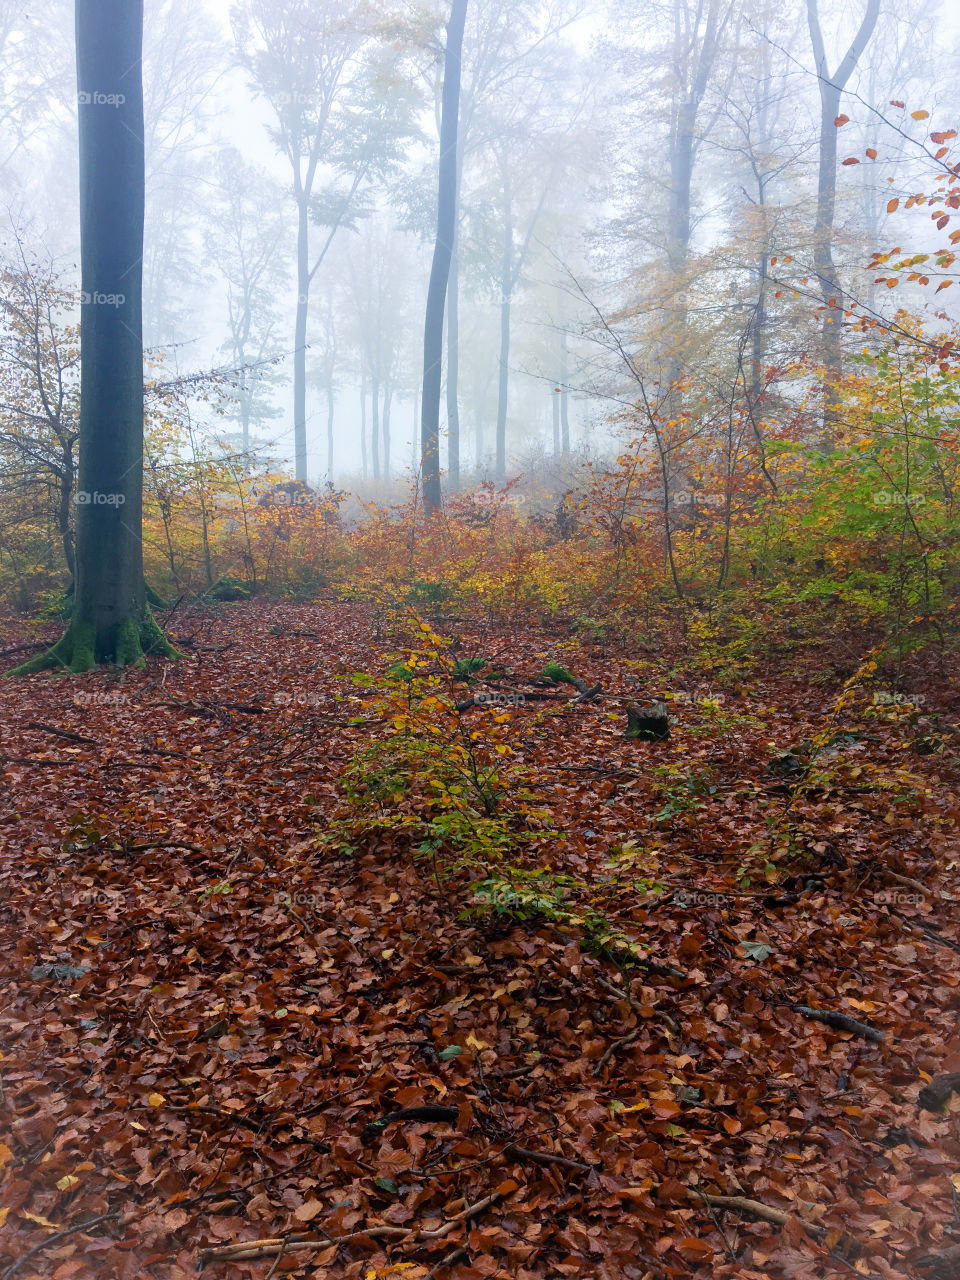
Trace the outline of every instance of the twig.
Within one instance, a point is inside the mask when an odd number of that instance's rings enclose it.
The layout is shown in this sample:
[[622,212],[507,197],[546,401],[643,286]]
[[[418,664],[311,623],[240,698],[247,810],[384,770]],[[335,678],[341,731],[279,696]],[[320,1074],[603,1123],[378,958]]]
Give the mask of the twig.
[[468,1257],[468,1251],[466,1247],[460,1246],[449,1254],[432,1268],[425,1280],[431,1280],[439,1274],[439,1272],[451,1266],[463,1258]]
[[47,733],[70,742],[92,745],[96,745],[95,740],[84,737],[71,731],[64,730],[39,722],[28,722],[27,728]]
[[593,1166],[572,1160],[562,1156],[551,1153],[529,1150],[510,1143],[504,1149],[504,1155],[515,1156],[520,1160],[524,1160],[543,1165],[555,1164],[568,1169],[590,1173],[594,1171]]
[[501,1198],[499,1191],[494,1193],[465,1208],[435,1231],[411,1230],[403,1227],[375,1226],[336,1237],[294,1239],[290,1238],[277,1238],[235,1243],[230,1245],[209,1247],[200,1254],[201,1267],[211,1261],[245,1261],[300,1250],[318,1249],[330,1243],[338,1245],[360,1238],[383,1239],[399,1239],[403,1244],[445,1238],[462,1222],[480,1213]]
[[[746,1197],[738,1196],[712,1195],[697,1189],[689,1188],[688,1193],[691,1199],[700,1200],[709,1206],[734,1210],[748,1214],[753,1217],[781,1227],[785,1226],[793,1215],[783,1211],[777,1210],[760,1202]],[[816,1236],[821,1237],[826,1234],[825,1229],[798,1217],[804,1229]]]
[[48,641],[40,641],[17,646],[0,651],[0,659],[15,655],[19,653],[45,649],[49,647]]
[[33,1247],[12,1262],[0,1275],[0,1280],[7,1280],[31,1257],[45,1249],[55,1242],[90,1227],[105,1221],[119,1219],[121,1215],[117,1212],[111,1212],[94,1217],[55,1233]]

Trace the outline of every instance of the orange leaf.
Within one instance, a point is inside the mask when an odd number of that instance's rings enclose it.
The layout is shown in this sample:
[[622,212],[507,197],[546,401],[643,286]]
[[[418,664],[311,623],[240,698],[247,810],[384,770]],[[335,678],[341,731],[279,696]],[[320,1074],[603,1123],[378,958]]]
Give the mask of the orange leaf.
[[886,210],[889,214],[893,212],[899,207],[899,198],[893,198],[887,203]]
[[844,165],[854,165],[860,163],[859,159],[855,157],[850,157],[843,160],[842,163]]
[[936,292],[940,292],[942,290],[951,286],[953,282],[952,280],[945,280],[938,285]]
[[845,114],[841,114],[834,119],[834,123],[836,127],[841,127],[849,121],[849,117]]
[[919,121],[929,117],[929,113],[925,110],[919,110],[911,113],[911,118]]
[[705,1259],[713,1256],[715,1249],[708,1241],[695,1237],[687,1237],[676,1241],[674,1247],[678,1252],[693,1259]]
[[866,150],[866,155],[871,159],[876,159],[878,154],[875,148],[868,147]]
[[904,108],[905,104],[904,102],[896,100],[890,100],[889,105],[900,108]]

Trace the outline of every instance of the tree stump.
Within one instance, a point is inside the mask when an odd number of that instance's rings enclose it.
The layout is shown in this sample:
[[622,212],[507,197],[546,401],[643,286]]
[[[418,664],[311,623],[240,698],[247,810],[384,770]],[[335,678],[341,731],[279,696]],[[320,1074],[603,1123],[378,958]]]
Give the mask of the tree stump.
[[629,739],[635,739],[647,741],[663,741],[669,738],[670,730],[667,705],[663,703],[655,702],[645,706],[631,706],[627,707],[628,724],[624,735]]

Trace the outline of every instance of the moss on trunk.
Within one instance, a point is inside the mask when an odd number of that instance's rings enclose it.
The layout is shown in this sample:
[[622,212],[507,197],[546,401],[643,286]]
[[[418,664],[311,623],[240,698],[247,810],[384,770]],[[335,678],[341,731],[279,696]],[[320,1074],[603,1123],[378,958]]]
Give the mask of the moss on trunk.
[[139,623],[130,617],[109,629],[98,633],[92,622],[74,618],[60,642],[6,674],[13,676],[21,676],[61,668],[78,674],[101,664],[144,667],[147,656],[177,658],[181,656],[156,623],[149,606],[145,605]]

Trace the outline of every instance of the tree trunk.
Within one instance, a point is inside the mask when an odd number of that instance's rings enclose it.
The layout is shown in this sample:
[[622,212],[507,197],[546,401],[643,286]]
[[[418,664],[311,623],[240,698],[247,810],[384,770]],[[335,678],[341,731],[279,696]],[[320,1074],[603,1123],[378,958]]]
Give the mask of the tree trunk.
[[426,510],[431,513],[439,512],[442,502],[440,471],[440,403],[441,399],[444,314],[457,221],[457,181],[458,125],[461,79],[461,58],[468,0],[452,0],[451,15],[448,26],[441,122],[437,235],[428,294],[424,336],[424,365],[421,426],[423,491]]
[[297,278],[298,292],[295,327],[294,366],[294,411],[295,473],[296,479],[306,484],[308,479],[306,420],[306,354],[310,280],[309,257],[309,223],[307,197],[303,193],[298,202],[297,263]]
[[393,387],[389,381],[384,391],[382,425],[383,453],[383,471],[384,479],[389,481],[391,474],[391,416],[393,392]]
[[496,432],[495,480],[502,484],[506,477],[506,431],[508,412],[509,386],[509,369],[511,334],[511,312],[514,257],[512,205],[509,188],[505,193],[503,255],[501,269],[502,291],[500,314],[500,344],[498,406]]
[[569,364],[568,334],[564,328],[561,333],[561,383],[560,402],[561,424],[561,445],[564,455],[569,454],[571,446],[569,414],[569,394],[568,390]]
[[361,444],[362,466],[362,476],[365,481],[368,477],[367,458],[367,420],[366,405],[367,391],[366,376],[364,372],[361,379]]
[[831,440],[838,424],[839,409],[838,390],[843,371],[841,336],[843,304],[832,253],[835,220],[838,118],[843,89],[871,37],[878,18],[880,0],[868,0],[863,20],[836,73],[830,74],[818,15],[818,0],[807,0],[808,23],[819,85],[821,102],[820,144],[817,211],[814,233],[814,266],[819,281],[823,303],[822,339],[824,374],[824,436],[827,443]]
[[560,388],[556,387],[553,391],[552,398],[552,449],[554,458],[559,458],[561,450],[561,424],[560,401]]
[[373,478],[376,481],[380,479],[381,471],[380,438],[380,381],[378,376],[373,376],[371,393],[372,399],[371,447]]
[[335,397],[332,373],[327,382],[327,480],[332,484],[334,472],[334,431]]
[[459,292],[458,231],[454,247],[448,288],[447,305],[448,309],[447,326],[447,374],[446,391],[447,417],[448,485],[451,491],[456,492],[460,490],[460,431],[459,408]]
[[66,634],[55,647],[19,669],[23,673],[61,665],[81,672],[99,663],[144,665],[144,652],[173,653],[153,619],[147,601],[142,556],[143,421],[142,294],[145,185],[142,74],[143,0],[76,0],[76,23],[79,123],[82,303],[81,308],[81,392],[76,574],[73,615]]

